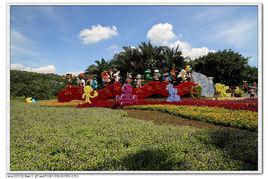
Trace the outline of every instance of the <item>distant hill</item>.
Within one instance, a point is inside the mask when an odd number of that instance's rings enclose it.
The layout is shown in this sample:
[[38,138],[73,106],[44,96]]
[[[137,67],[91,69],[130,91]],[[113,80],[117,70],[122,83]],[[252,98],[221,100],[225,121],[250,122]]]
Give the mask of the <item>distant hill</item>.
[[11,97],[32,97],[38,100],[55,98],[57,95],[58,91],[59,91],[65,87],[61,76],[56,74],[44,74],[32,72],[14,70],[10,70],[10,93]]

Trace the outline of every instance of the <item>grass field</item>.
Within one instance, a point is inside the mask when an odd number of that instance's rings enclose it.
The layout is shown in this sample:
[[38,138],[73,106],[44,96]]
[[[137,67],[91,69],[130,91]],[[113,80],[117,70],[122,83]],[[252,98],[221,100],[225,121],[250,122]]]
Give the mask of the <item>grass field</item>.
[[257,142],[257,132],[232,128],[220,127],[198,127],[181,125],[163,124],[158,124],[129,117],[127,111],[102,108],[83,108],[79,109],[71,107],[46,107],[35,104],[26,104],[17,100],[11,100],[10,138],[10,162],[11,171],[63,171],[122,170],[177,170],[204,171],[208,170],[212,171],[219,170],[231,171],[238,170],[257,170],[258,147]]

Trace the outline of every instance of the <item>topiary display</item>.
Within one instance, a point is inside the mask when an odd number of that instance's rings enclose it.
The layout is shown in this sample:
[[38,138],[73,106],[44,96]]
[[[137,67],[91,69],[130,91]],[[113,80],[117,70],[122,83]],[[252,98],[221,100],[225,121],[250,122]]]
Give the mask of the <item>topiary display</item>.
[[191,89],[190,93],[192,98],[195,98],[195,94],[197,98],[200,98],[202,90],[202,86],[200,85],[195,85],[197,86],[192,86]]

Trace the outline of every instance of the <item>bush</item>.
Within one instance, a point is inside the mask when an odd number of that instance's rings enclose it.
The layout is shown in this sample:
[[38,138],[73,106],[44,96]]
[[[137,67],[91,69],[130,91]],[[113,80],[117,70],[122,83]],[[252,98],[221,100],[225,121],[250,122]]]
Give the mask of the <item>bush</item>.
[[33,98],[38,100],[49,99],[55,98],[55,97],[59,91],[63,89],[65,86],[63,82],[62,81],[61,76],[54,74],[42,74],[31,72],[12,70],[10,72],[10,93],[11,97],[33,97]]

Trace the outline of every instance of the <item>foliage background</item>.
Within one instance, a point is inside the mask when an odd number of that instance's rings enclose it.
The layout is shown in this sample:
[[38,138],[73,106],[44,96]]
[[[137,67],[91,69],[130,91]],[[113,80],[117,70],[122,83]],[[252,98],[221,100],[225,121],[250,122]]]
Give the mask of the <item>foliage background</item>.
[[12,70],[10,72],[10,93],[11,97],[22,97],[26,98],[28,97],[32,97],[37,100],[48,99],[56,98],[55,97],[60,90],[64,89],[65,85],[63,82],[62,77],[58,75],[54,74],[43,74],[31,72]]

